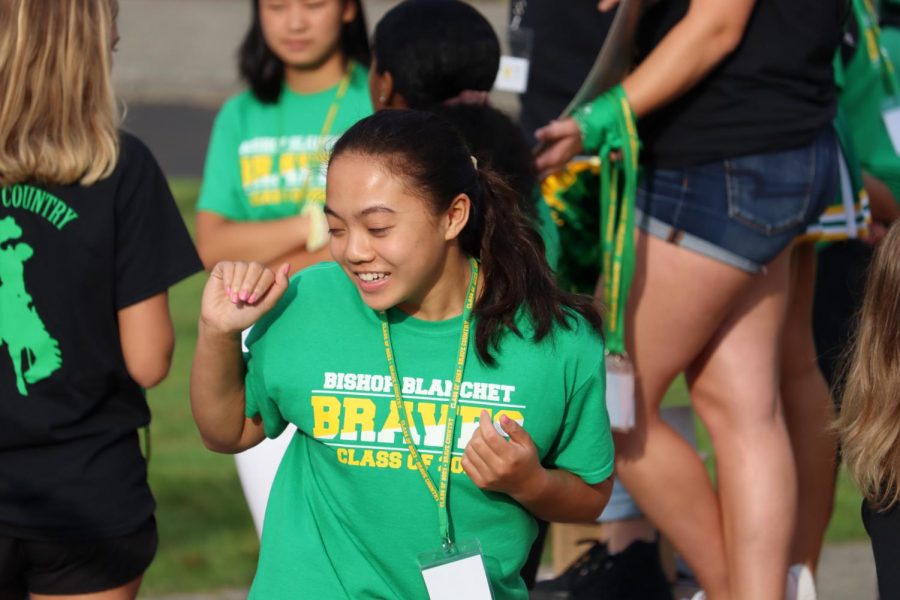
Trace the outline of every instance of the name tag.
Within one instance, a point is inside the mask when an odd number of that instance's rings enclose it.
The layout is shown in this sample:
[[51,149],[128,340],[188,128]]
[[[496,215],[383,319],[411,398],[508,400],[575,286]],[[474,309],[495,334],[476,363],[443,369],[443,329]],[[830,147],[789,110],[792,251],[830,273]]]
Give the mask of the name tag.
[[449,553],[441,551],[420,556],[419,560],[421,572],[426,586],[429,600],[458,600],[464,598],[468,600],[492,600],[493,596],[479,545],[476,541],[460,545],[453,551]]
[[516,93],[523,93],[527,90],[527,86],[530,63],[529,59],[511,56],[502,56],[494,86],[497,90]]
[[631,364],[627,359],[617,356],[608,356],[606,362],[606,403],[611,429],[621,432],[627,432],[633,429],[635,424],[634,371]]
[[885,126],[887,130],[893,147],[896,154],[900,155],[900,106],[894,106],[885,108],[882,113]]

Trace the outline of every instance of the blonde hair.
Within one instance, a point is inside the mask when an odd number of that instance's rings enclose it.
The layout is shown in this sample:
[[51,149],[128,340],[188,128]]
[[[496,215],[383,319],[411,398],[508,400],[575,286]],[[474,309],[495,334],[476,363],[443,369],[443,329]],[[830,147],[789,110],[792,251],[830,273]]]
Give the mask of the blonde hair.
[[853,479],[866,498],[877,508],[887,509],[900,502],[900,222],[893,225],[877,249],[870,268],[857,329],[846,367],[847,380],[842,393],[842,406],[837,426],[842,435],[844,461]]
[[119,145],[118,130],[121,121],[110,79],[111,59],[110,55],[114,23],[115,0],[0,0],[0,187],[27,181],[46,183],[89,185],[110,175],[118,160]]

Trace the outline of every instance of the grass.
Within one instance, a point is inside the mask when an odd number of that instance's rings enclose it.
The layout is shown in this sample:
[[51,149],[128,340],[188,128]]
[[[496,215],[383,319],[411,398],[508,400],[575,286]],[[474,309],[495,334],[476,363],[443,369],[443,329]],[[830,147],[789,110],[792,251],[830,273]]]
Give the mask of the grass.
[[[149,392],[149,402],[153,413],[150,482],[158,503],[157,517],[160,533],[160,547],[155,561],[146,574],[142,591],[150,595],[248,586],[255,570],[258,543],[249,513],[245,505],[231,456],[216,454],[205,449],[200,440],[191,415],[188,398],[189,370],[195,344],[199,300],[205,280],[205,274],[198,274],[176,285],[170,292],[170,304],[177,337],[176,350],[170,375],[164,383]],[[172,181],[172,188],[186,222],[193,232],[195,203],[199,185],[197,181]]]
[[[196,338],[196,322],[205,275],[199,274],[175,286],[170,293],[170,302],[177,335],[177,345],[171,373],[165,382],[148,393],[154,417],[152,427],[153,452],[150,464],[150,481],[158,502],[157,518],[160,530],[160,548],[155,561],[146,574],[142,591],[144,595],[202,591],[249,586],[254,572],[258,547],[256,535],[237,478],[232,457],[212,453],[203,447],[193,423],[188,400],[189,369]],[[866,537],[859,518],[859,497],[843,470],[839,480],[835,511],[827,536],[829,542],[858,540]],[[175,180],[170,183],[188,227],[193,229],[195,203],[200,183],[193,180]],[[689,403],[683,382],[678,380],[667,397],[666,404],[681,405]],[[710,455],[708,436],[698,423],[698,443]]]

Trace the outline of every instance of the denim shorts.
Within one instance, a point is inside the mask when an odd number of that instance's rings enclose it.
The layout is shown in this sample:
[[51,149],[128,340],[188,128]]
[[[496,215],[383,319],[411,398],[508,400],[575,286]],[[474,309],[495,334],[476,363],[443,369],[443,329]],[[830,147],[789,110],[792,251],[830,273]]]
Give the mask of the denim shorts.
[[636,198],[636,225],[642,230],[656,237],[751,273],[758,273],[810,225],[836,197],[838,182],[837,141],[833,128],[829,123],[809,145],[789,150],[752,155],[677,169],[648,168],[644,170]]

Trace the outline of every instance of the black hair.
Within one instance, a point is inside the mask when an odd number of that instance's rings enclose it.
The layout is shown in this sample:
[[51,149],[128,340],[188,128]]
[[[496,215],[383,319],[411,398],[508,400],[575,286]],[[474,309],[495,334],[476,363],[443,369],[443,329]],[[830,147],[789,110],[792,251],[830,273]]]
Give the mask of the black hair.
[[[281,59],[276,56],[266,43],[263,33],[260,19],[259,0],[252,0],[252,21],[238,52],[239,73],[241,77],[249,86],[255,97],[261,102],[271,104],[278,101],[283,85],[285,66]],[[357,7],[356,16],[351,22],[342,26],[341,39],[341,48],[345,58],[368,67],[371,61],[371,54],[367,33],[365,15],[361,0],[341,0],[344,3],[354,1]]]
[[430,108],[467,90],[488,91],[493,87],[500,61],[500,47],[498,39],[489,22],[472,6],[459,0],[406,0],[388,11],[376,26],[372,43],[378,73],[391,72],[395,91],[401,94],[411,108],[423,109]]
[[524,133],[506,114],[490,106],[461,104],[450,106],[440,106],[433,109],[435,113],[450,121],[462,134],[468,147],[477,160],[479,165],[492,169],[515,191],[520,199],[520,210],[534,222],[537,220],[536,201],[544,201],[536,197],[537,173],[534,167],[533,155]]
[[543,241],[520,209],[519,195],[491,169],[473,163],[471,153],[459,131],[447,120],[431,112],[410,110],[384,110],[362,120],[347,130],[334,146],[331,161],[345,154],[356,154],[373,158],[411,189],[420,190],[430,203],[434,214],[445,212],[454,198],[463,192],[472,200],[469,219],[458,239],[461,251],[481,260],[485,285],[473,311],[477,321],[475,338],[478,355],[486,365],[496,364],[492,352],[498,349],[504,330],[523,336],[515,322],[520,310],[524,309],[530,317],[534,340],[539,341],[548,335],[556,324],[570,329],[574,314],[579,314],[598,332],[602,332],[602,322],[591,298],[563,292],[555,283],[554,275],[545,258]]

